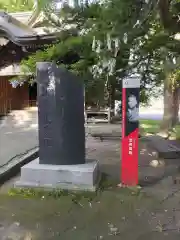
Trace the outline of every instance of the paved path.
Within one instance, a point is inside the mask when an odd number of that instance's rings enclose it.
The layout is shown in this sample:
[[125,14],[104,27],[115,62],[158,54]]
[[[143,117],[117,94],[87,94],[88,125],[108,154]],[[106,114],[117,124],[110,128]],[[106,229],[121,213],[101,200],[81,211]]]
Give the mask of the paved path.
[[[33,148],[38,145],[38,129],[37,108],[32,108],[25,111],[16,111],[3,122],[0,126],[0,166],[7,163],[11,159],[17,155],[24,153],[28,150]],[[121,152],[120,147],[120,139],[115,141],[105,141],[101,142],[99,139],[94,139],[86,134],[86,142],[87,152],[89,157],[99,160],[101,163],[103,171],[108,171],[109,174],[115,176],[119,179],[120,169],[120,156]],[[139,176],[140,180],[140,183],[144,185],[153,183],[157,181],[165,176],[169,175],[176,170],[176,165],[177,161],[173,160],[171,164],[163,160],[161,161],[157,161],[152,150],[147,148],[146,142],[142,141],[140,144],[139,162],[140,168]],[[118,124],[111,125],[105,124],[89,124],[85,131],[88,133],[113,132],[121,132],[121,126]],[[18,161],[18,158],[15,160]]]
[[[37,116],[37,111],[32,108],[31,109],[19,111],[13,111],[12,114],[2,120],[0,124],[0,172],[4,169],[1,167],[5,164],[6,165],[9,160],[13,158],[17,155],[20,155],[24,153],[38,145]],[[16,158],[12,161],[18,161],[18,158]]]
[[[152,112],[146,113],[148,112],[140,112],[140,119],[151,120],[162,120],[163,118],[163,113]],[[180,114],[179,116],[179,121],[180,119]]]
[[[18,156],[25,153],[30,149],[32,149],[38,145],[38,125],[37,112],[37,108],[30,108],[30,109],[18,111],[13,111],[11,115],[10,115],[0,122],[0,173],[2,170],[2,165],[6,167],[8,162],[13,158],[18,155]],[[106,132],[106,133],[115,131],[117,132],[121,132],[121,125],[95,124],[88,124],[87,133],[93,133]],[[14,161],[18,161],[18,157],[13,160]]]
[[[153,185],[165,177],[170,176],[174,174],[178,171],[178,167],[180,164],[179,159],[175,159],[171,160],[169,159],[165,160],[156,158],[156,153],[154,150],[150,149],[149,145],[145,140],[141,140],[139,144],[139,179],[140,185],[146,186]],[[120,163],[121,155],[120,140],[110,140],[101,142],[100,140],[94,139],[92,137],[88,137],[86,144],[87,148],[87,153],[88,157],[92,159],[96,159],[100,161],[102,171],[109,175],[113,178],[120,179]]]
[[[179,160],[157,160],[154,151],[147,147],[147,142],[143,140],[140,142],[139,165],[139,176],[140,184],[144,186],[143,190],[146,194],[137,194],[132,191],[120,189],[109,189],[101,193],[95,199],[91,196],[81,197],[74,201],[74,196],[70,195],[66,196],[62,196],[57,200],[43,197],[36,199],[7,196],[7,192],[12,186],[17,177],[5,184],[0,189],[0,239],[5,240],[23,239],[28,240],[42,240],[46,239],[59,240],[74,240],[85,239],[89,240],[110,239],[145,240],[170,239],[174,240],[179,239],[180,219],[179,211],[180,207],[179,196],[180,198],[180,185],[173,185],[172,176],[178,175]],[[12,117],[2,124],[0,130],[0,157],[0,161],[10,158],[16,153],[24,152],[27,149],[37,144],[37,112],[28,111],[30,118],[24,116],[25,121]],[[119,183],[120,175],[120,154],[121,152],[119,140],[103,141],[87,136],[87,157],[96,159],[100,161],[100,167],[102,172],[106,173],[113,182]],[[88,131],[103,132],[121,131],[118,125],[106,125],[89,125]],[[13,124],[8,124],[8,121]]]

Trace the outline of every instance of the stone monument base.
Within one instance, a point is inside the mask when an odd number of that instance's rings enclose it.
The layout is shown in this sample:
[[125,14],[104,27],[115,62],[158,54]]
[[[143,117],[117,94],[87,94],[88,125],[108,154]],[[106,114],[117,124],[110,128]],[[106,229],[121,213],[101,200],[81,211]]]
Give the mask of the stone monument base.
[[32,188],[55,189],[80,190],[83,191],[96,191],[97,185],[99,178],[99,172],[98,161],[88,160],[85,164],[69,165],[57,165],[43,164],[39,164],[39,159],[36,159],[21,168],[21,175],[20,180],[15,183],[15,187],[22,188]]

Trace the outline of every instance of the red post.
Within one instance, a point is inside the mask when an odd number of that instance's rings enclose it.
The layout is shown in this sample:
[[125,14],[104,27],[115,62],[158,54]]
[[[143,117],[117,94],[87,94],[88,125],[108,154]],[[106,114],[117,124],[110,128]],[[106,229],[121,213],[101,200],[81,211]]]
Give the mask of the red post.
[[140,80],[136,77],[130,77],[130,78],[123,80],[122,89],[122,142],[121,149],[122,153],[121,158],[121,182],[123,185],[130,186],[136,186],[138,183],[138,156],[139,152],[138,147],[139,125],[139,100]]

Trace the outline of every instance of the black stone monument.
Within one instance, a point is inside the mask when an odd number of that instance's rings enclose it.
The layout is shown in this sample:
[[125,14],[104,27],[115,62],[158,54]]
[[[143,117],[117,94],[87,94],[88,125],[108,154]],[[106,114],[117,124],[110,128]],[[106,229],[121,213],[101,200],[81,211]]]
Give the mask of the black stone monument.
[[83,82],[77,77],[63,68],[59,68],[54,64],[47,62],[37,63],[38,108],[39,128],[39,157],[21,168],[21,175],[20,180],[16,182],[15,187],[48,188],[56,188],[74,190],[84,190],[95,191],[96,189],[99,178],[99,168],[98,161],[94,160],[85,160],[85,137],[84,104],[84,89]]
[[38,97],[38,107],[39,129],[39,163],[42,164],[62,165],[81,164],[85,163],[85,139],[84,116],[84,86],[82,81],[77,77],[65,69],[57,67],[55,64],[47,62],[40,63],[37,63],[37,75]]

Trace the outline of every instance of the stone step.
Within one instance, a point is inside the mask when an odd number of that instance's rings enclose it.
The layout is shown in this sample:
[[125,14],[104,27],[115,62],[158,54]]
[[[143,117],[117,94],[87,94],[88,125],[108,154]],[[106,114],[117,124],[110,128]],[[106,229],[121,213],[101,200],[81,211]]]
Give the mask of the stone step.
[[[101,141],[105,140],[109,140],[107,139],[112,140],[120,139],[122,138],[122,134],[119,132],[113,132],[109,133],[91,133],[90,135],[94,138],[100,139]],[[141,138],[141,134],[139,134],[139,138]]]
[[119,132],[105,132],[103,133],[92,133],[91,136],[94,137],[120,137],[123,135]]
[[173,159],[180,158],[180,148],[170,143],[169,140],[167,140],[163,138],[160,136],[154,135],[156,136],[148,136],[147,139],[149,143],[150,147],[154,148],[157,152],[158,157],[160,158],[169,159]]

